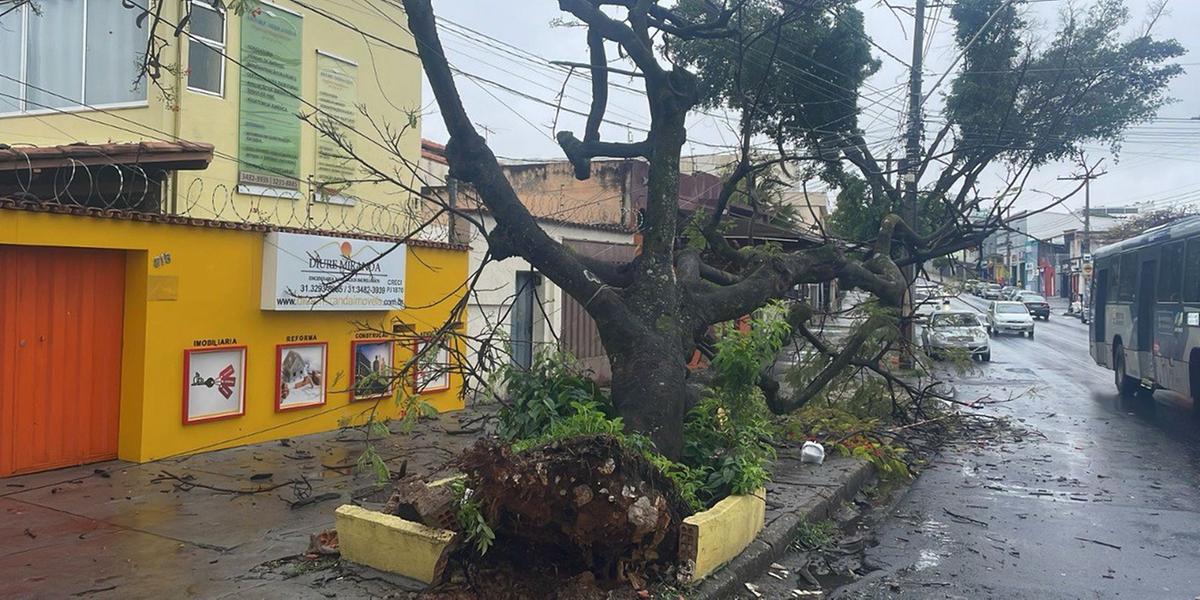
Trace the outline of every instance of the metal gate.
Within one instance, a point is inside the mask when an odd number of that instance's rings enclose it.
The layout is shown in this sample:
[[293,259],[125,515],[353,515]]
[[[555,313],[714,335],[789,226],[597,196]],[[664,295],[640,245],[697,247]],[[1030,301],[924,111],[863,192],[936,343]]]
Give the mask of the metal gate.
[[0,245],[0,476],[111,459],[117,456],[125,266],[125,253],[116,251]]
[[[576,357],[585,368],[592,371],[597,382],[603,385],[610,384],[612,377],[611,367],[594,321],[579,302],[563,293],[562,333],[561,338],[562,348]],[[583,240],[563,240],[564,245],[585,256],[614,264],[623,264],[632,260],[636,254],[636,246],[628,244],[620,244]]]

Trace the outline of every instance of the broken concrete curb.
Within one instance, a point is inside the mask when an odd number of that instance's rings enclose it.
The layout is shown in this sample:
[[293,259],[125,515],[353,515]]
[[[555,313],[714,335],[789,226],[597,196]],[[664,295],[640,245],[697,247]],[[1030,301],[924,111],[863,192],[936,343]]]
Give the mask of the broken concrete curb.
[[767,525],[756,539],[749,544],[744,551],[721,569],[710,575],[695,588],[687,593],[688,600],[721,600],[734,597],[734,593],[741,590],[742,583],[752,579],[787,552],[789,545],[795,538],[802,523],[829,518],[839,504],[852,498],[870,479],[875,469],[868,462],[855,460],[852,467],[841,472],[836,481],[830,481],[828,487],[814,488],[814,495],[794,510],[781,515]]
[[766,488],[760,488],[751,494],[727,496],[710,509],[685,518],[680,530],[680,581],[686,585],[701,580],[719,569],[742,553],[748,545],[754,541],[765,525]]
[[448,556],[459,536],[456,532],[432,527],[354,505],[343,505],[337,509],[335,515],[341,554],[345,560],[365,565],[381,571],[402,575],[428,584],[438,582],[446,566]]

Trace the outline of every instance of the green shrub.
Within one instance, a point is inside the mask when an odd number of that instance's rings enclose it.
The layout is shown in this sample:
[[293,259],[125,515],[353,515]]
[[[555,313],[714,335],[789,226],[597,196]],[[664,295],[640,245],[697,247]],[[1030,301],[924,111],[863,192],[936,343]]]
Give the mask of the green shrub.
[[730,325],[721,328],[711,366],[715,375],[709,393],[689,414],[685,426],[684,460],[701,482],[697,494],[702,501],[710,503],[730,494],[749,494],[760,488],[769,478],[768,464],[775,456],[773,443],[774,428],[762,394],[757,385],[759,374],[774,361],[790,334],[790,328],[785,320],[786,308],[780,303],[774,303],[762,309],[753,317],[749,331],[742,331]]
[[507,364],[498,373],[499,383],[504,386],[507,403],[499,414],[498,434],[508,442],[539,437],[558,421],[574,413],[573,404],[593,403],[606,415],[611,416],[611,405],[597,385],[569,354],[557,352],[538,353],[529,369]]
[[596,402],[575,402],[571,407],[573,413],[559,419],[538,436],[517,440],[512,445],[513,452],[523,452],[535,447],[555,441],[590,435],[607,435],[613,437],[624,447],[639,454],[648,462],[655,466],[665,476],[674,483],[682,499],[694,511],[702,510],[703,506],[696,496],[700,484],[694,471],[685,465],[674,462],[656,451],[653,443],[644,435],[625,433],[622,418],[607,416]]
[[518,453],[557,440],[586,435],[604,434],[618,439],[626,448],[639,453],[675,484],[682,498],[694,510],[700,510],[728,495],[753,493],[769,479],[768,463],[775,457],[772,439],[776,433],[757,382],[762,369],[773,363],[790,333],[784,305],[775,302],[756,313],[749,331],[741,331],[731,324],[721,327],[712,364],[714,375],[712,386],[703,400],[689,412],[684,427],[685,444],[683,462],[675,462],[658,453],[648,437],[624,432],[623,420],[615,416],[610,403],[591,380],[563,354],[540,354],[528,370],[507,366],[500,376],[507,389],[508,405],[501,411],[499,433]]
[[690,412],[685,428],[684,462],[689,465],[698,483],[697,495],[704,504],[711,504],[730,494],[746,494],[754,492],[769,479],[768,463],[775,455],[770,439],[773,437],[771,423],[764,412],[751,405],[738,409],[727,409],[728,403],[717,394],[705,399]]
[[588,435],[609,435],[621,439],[624,435],[623,420],[619,417],[610,418],[601,409],[600,404],[590,402],[571,402],[571,414],[561,416],[554,421],[542,432],[535,436],[515,440],[512,444],[512,449],[516,452],[522,452],[530,448],[553,441]]

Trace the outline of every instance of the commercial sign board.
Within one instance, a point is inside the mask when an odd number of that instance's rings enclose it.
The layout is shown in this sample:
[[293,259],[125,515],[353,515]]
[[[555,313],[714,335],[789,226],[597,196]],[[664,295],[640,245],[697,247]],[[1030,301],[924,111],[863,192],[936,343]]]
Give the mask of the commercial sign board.
[[348,139],[349,133],[356,130],[358,112],[357,101],[357,65],[352,62],[318,50],[316,59],[317,69],[317,100],[316,157],[315,176],[321,200],[347,205],[353,202],[350,184],[357,176],[357,163],[344,149],[337,139]]
[[241,18],[241,62],[248,66],[241,71],[239,102],[239,184],[252,189],[242,191],[276,190],[291,191],[299,190],[301,133],[300,108],[303,19],[298,15],[273,5],[263,3],[255,9],[246,11]]
[[263,274],[261,304],[263,310],[290,311],[312,310],[327,311],[384,311],[404,309],[405,287],[406,245],[394,243],[285,232],[271,232],[266,235],[263,253]]

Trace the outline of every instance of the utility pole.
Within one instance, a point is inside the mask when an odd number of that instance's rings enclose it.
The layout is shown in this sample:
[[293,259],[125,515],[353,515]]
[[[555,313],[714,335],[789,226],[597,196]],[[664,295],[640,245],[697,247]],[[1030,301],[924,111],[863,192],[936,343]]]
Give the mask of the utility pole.
[[[1017,283],[1016,278],[1015,263],[1012,252],[1012,232],[1009,228],[1006,232],[1006,247],[1005,262],[1007,266],[1007,271],[1005,278],[1009,285],[1016,287]],[[1011,217],[1011,209],[1010,214]]]
[[[904,190],[901,216],[912,229],[919,232],[918,221],[918,187],[917,174],[920,165],[922,124],[921,119],[922,91],[922,69],[924,38],[924,23],[926,0],[915,0],[913,45],[910,78],[908,126],[905,154],[901,160],[900,169]],[[904,273],[908,286],[903,312],[904,317],[901,331],[905,350],[901,355],[901,366],[907,368],[912,367],[911,352],[915,338],[913,318],[914,314],[913,285],[920,265],[914,263],[905,268]]]
[[1081,270],[1083,274],[1082,304],[1085,311],[1090,308],[1091,296],[1090,290],[1091,276],[1088,270],[1091,255],[1090,200],[1090,182],[1106,174],[1108,171],[1094,172],[1105,159],[1101,158],[1090,169],[1082,157],[1079,163],[1083,173],[1074,174],[1068,177],[1059,177],[1058,180],[1071,181],[1083,181],[1085,194],[1084,223],[1084,230],[1081,242]]

